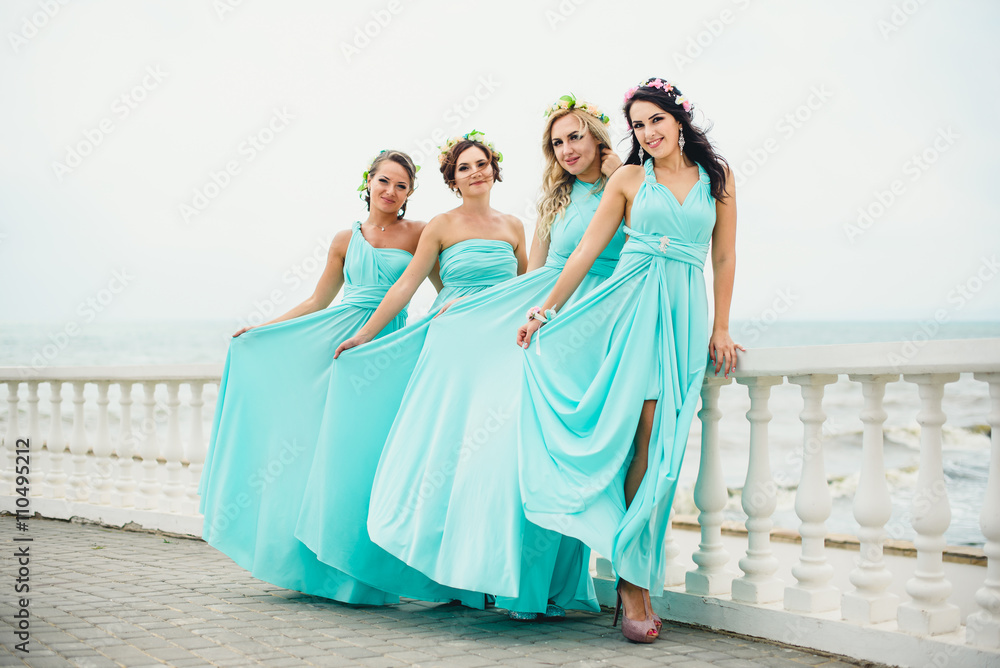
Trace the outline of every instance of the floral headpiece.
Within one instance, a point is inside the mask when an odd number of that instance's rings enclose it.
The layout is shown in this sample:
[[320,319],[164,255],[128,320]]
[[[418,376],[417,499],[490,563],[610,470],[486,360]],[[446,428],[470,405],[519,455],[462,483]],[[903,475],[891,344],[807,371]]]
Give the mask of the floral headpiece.
[[[383,149],[373,156],[368,162],[369,167],[363,172],[361,185],[356,189],[360,193],[359,197],[363,200],[368,187],[368,183],[371,167],[380,155],[387,152],[387,150]],[[414,165],[414,172],[415,174],[420,171],[420,166],[415,164]],[[416,190],[416,181],[414,177],[413,189]]]
[[453,137],[447,140],[444,144],[440,146],[439,163],[443,165],[448,155],[452,148],[461,142],[466,140],[475,142],[487,148],[492,154],[496,156],[498,162],[503,162],[503,157],[501,152],[497,151],[493,143],[485,138],[485,134],[474,129],[467,134],[457,137]]
[[640,88],[646,87],[659,89],[667,93],[671,93],[675,103],[682,106],[685,112],[690,112],[693,106],[687,98],[679,93],[672,83],[658,78],[651,78],[627,90],[624,97],[623,104],[628,102]]
[[601,123],[606,125],[610,122],[610,118],[605,114],[595,105],[578,99],[571,93],[570,94],[561,96],[558,100],[547,108],[544,113],[544,117],[549,117],[553,113],[561,110],[578,109],[592,115],[598,119]]

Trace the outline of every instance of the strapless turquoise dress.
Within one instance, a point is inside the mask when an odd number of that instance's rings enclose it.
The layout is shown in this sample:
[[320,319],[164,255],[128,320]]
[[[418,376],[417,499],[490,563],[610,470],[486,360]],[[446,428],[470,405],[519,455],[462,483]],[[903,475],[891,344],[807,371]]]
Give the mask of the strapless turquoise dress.
[[[368,243],[355,222],[344,263],[345,282],[341,301],[320,312],[251,330],[231,340],[220,385],[210,442],[199,485],[200,511],[204,515],[203,538],[257,578],[282,587],[342,601],[373,604],[393,603],[397,597],[359,583],[316,559],[312,552],[293,537],[294,522],[289,522],[289,508],[297,508],[303,492],[302,482],[310,469],[324,409],[334,351],[340,342],[354,334],[370,317],[391,285],[399,278],[413,256],[401,249],[376,249]],[[405,325],[405,310],[380,333],[384,335]]]
[[[662,593],[665,568],[664,537],[680,469],[708,361],[709,317],[703,269],[716,219],[716,205],[706,171],[699,165],[700,178],[680,204],[667,187],[656,182],[651,159],[644,164],[646,176],[632,204],[629,237],[612,277],[541,329],[542,355],[535,355],[535,343],[523,354],[524,390],[519,426],[520,487],[529,520],[580,539],[611,562],[619,576],[658,595]],[[627,511],[624,500],[624,479],[644,398],[658,400],[650,442],[647,473]]]
[[[347,351],[334,361],[312,466],[302,481],[305,487],[299,505],[289,507],[296,538],[313,551],[321,561],[370,586],[399,595],[430,601],[460,600],[480,608],[484,596],[441,585],[384,551],[370,540],[366,528],[371,485],[385,439],[404,394],[434,314],[445,303],[455,298],[475,294],[517,276],[517,261],[510,243],[497,240],[469,239],[450,246],[440,253],[440,270],[444,287],[425,318],[391,335]],[[439,405],[440,397],[428,396],[422,398],[429,405]]]
[[[525,322],[528,307],[539,304],[552,289],[566,261],[582,237],[601,199],[590,184],[576,181],[566,213],[554,223],[545,267],[459,303],[433,322],[382,453],[372,491],[368,528],[376,543],[436,581],[460,588],[497,594],[497,606],[524,612],[544,612],[549,599],[564,607],[598,610],[589,569],[589,550],[577,540],[526,521],[518,483],[517,426],[522,383],[521,350],[516,344],[516,329]],[[583,295],[611,275],[626,237],[620,230],[589,272],[575,295]]]

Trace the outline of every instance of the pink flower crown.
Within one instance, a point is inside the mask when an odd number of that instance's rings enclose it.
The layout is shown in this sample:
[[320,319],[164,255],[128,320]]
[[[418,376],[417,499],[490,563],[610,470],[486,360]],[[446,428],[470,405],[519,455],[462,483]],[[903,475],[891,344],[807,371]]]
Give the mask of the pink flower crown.
[[623,105],[627,103],[635,94],[641,88],[654,88],[659,89],[668,94],[672,94],[675,104],[682,106],[685,112],[689,112],[694,108],[688,99],[677,90],[671,82],[658,78],[651,78],[627,90],[624,97]]

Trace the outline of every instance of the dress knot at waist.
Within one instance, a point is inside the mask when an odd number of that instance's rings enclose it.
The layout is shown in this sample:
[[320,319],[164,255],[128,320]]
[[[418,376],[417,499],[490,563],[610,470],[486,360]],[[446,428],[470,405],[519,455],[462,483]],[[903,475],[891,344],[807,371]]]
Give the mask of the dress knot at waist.
[[703,270],[707,258],[710,245],[706,243],[688,242],[676,239],[672,239],[665,235],[650,234],[635,231],[627,226],[623,228],[629,238],[621,252],[622,256],[631,253],[641,254],[684,262]]

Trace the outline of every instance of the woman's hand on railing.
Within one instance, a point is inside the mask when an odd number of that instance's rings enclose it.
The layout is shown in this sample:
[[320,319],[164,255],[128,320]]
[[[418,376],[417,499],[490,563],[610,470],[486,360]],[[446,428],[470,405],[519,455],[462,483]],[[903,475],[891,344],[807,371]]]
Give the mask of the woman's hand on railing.
[[337,359],[342,352],[366,343],[371,341],[373,338],[363,334],[356,334],[339,345],[334,354],[334,359]]
[[517,338],[517,345],[524,349],[528,349],[533,334],[540,329],[543,324],[540,320],[531,319],[519,328]]
[[729,334],[728,330],[714,331],[710,340],[709,347],[710,359],[715,367],[715,376],[724,366],[725,370],[725,377],[728,378],[728,374],[735,369],[737,358],[736,349],[746,352],[746,349],[741,345],[734,342]]

